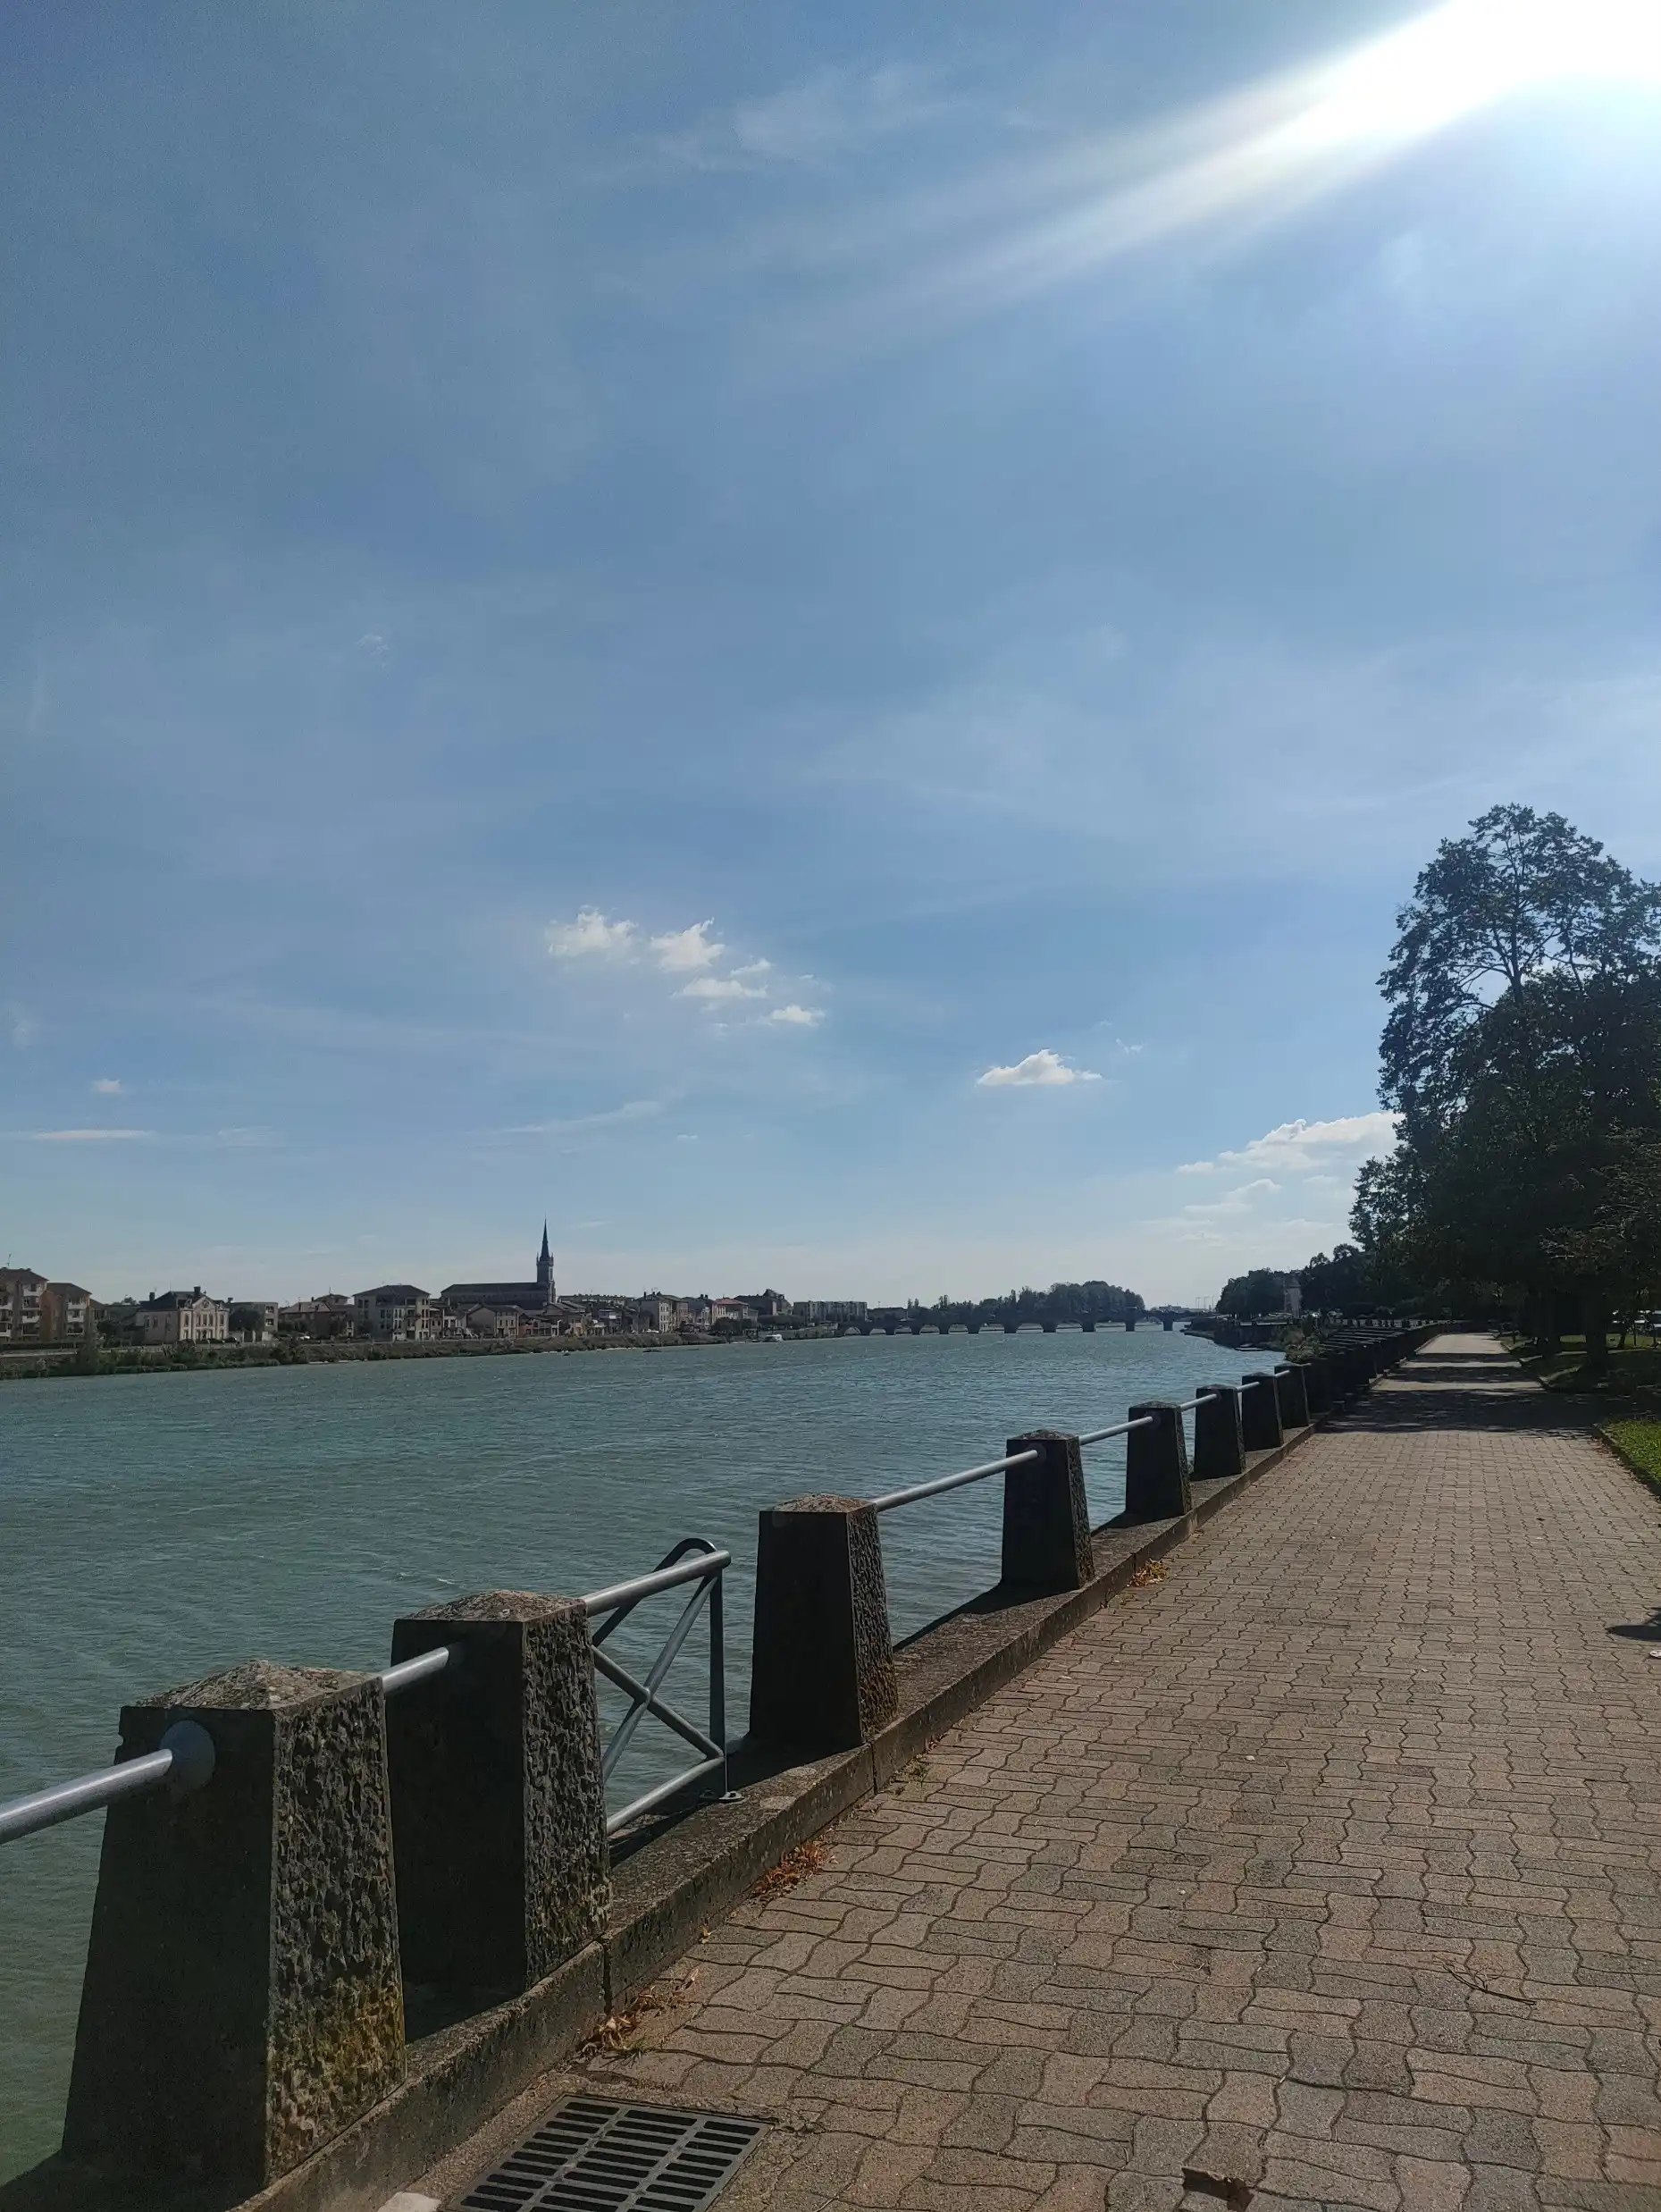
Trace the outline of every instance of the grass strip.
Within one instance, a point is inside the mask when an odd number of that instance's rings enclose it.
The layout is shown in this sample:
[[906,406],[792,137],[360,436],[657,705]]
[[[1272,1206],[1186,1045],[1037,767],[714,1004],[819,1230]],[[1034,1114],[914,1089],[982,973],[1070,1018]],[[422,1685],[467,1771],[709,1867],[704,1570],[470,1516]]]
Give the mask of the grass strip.
[[1661,1420],[1631,1419],[1611,1423],[1599,1428],[1598,1433],[1635,1476],[1661,1493]]

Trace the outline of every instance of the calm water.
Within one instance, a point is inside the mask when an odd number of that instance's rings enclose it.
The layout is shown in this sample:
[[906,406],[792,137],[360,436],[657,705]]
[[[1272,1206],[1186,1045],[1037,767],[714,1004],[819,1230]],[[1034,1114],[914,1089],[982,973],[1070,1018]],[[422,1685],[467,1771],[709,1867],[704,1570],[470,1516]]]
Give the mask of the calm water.
[[[518,1587],[579,1594],[646,1569],[684,1534],[709,1535],[735,1555],[728,1588],[728,1709],[734,1736],[745,1721],[756,1510],[812,1489],[867,1495],[996,1455],[1006,1437],[1033,1425],[1083,1429],[1118,1419],[1138,1396],[1189,1395],[1195,1382],[1236,1380],[1243,1369],[1204,1341],[1146,1331],[850,1340],[717,1350],[379,1364],[8,1384],[0,1400],[0,1800],[108,1762],[121,1703],[253,1655],[303,1664],[385,1665],[393,1616],[474,1588]],[[0,2177],[56,2149],[102,1822],[96,1815],[0,1850]],[[1001,1486],[994,1480],[887,1516],[882,1529],[895,1634],[903,1635],[996,1580]],[[1111,1517],[1122,1501],[1122,1446],[1086,1454],[1093,1519]],[[697,1718],[705,1677],[688,1651],[673,1678]],[[644,1745],[625,1789],[669,1770]]]

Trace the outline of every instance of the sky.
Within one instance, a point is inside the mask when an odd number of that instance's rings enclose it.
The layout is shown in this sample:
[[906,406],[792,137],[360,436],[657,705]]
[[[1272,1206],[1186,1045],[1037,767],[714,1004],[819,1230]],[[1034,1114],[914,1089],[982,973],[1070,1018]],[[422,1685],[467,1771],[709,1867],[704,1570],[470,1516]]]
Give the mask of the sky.
[[525,1272],[547,1217],[561,1287],[933,1299],[1095,1275],[1196,1303],[1246,1266],[1296,1266],[1343,1236],[1355,1165],[1391,1140],[1375,1097],[1380,971],[1397,909],[1437,843],[1499,801],[1558,808],[1641,873],[1661,874],[1661,21],[1655,0],[1464,0],[1436,13],[1338,0],[781,5],[310,0],[260,10],[18,0],[0,23],[0,1257],[114,1295],[180,1284],[253,1298]]

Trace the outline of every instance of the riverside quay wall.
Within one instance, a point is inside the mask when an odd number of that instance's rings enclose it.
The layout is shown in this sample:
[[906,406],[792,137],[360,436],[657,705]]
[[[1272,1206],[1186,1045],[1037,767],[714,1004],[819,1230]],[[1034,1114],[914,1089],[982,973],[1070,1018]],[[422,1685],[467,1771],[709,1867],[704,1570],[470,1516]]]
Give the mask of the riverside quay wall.
[[[107,1813],[61,2154],[0,2189],[0,2212],[130,2206],[371,2212],[627,2005],[782,1857],[887,1781],[923,1748],[1283,1459],[1431,1333],[1413,1326],[1172,1402],[1146,1403],[1093,1434],[1028,1432],[986,1464],[870,1499],[816,1494],[765,1510],[758,1531],[751,1728],[728,1748],[722,1684],[724,1552],[690,1537],[646,1576],[580,1597],[485,1592],[398,1619],[387,1670],[367,1674],[252,1662],[123,1707],[114,1767],[0,1808],[0,1843],[102,1805]],[[891,1634],[879,1531],[881,1516],[976,1482],[1002,1481],[1002,1574],[996,1587],[896,1648]],[[677,1735],[692,1758],[684,1771],[608,1817],[607,1779],[645,1718]],[[1082,1453],[1121,1435],[1128,1453],[1125,1511],[1095,1531],[1086,1521]],[[646,1602],[667,1594],[681,1609],[645,1677],[614,1656],[611,1632]],[[667,1671],[694,1630],[708,1631],[709,1706],[695,1719],[669,1702]],[[628,1712],[602,1741],[596,1678],[625,1692]]]

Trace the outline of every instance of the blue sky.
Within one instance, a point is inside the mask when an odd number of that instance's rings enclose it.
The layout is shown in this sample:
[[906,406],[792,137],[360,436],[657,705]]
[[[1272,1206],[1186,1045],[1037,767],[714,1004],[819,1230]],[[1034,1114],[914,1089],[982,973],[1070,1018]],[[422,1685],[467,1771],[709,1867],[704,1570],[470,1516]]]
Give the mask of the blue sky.
[[1320,0],[889,8],[291,4],[273,10],[21,4],[0,29],[7,307],[0,377],[0,879],[4,894],[0,1240],[10,1258],[113,1292],[181,1281],[252,1296],[520,1270],[547,1214],[564,1285],[934,1298],[1093,1274],[1192,1299],[1246,1263],[1295,1264],[1342,1232],[1354,1165],[1375,1146],[1376,980],[1397,905],[1437,839],[1499,799],[1559,807],[1634,867],[1661,873],[1661,81],[1651,9],[1623,0],[1414,12]]

